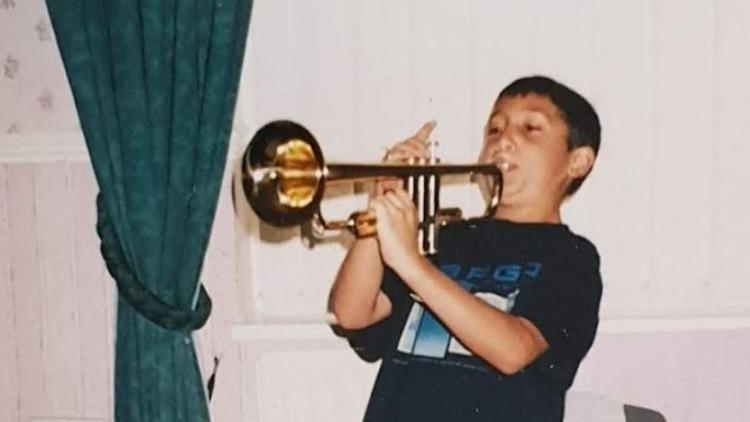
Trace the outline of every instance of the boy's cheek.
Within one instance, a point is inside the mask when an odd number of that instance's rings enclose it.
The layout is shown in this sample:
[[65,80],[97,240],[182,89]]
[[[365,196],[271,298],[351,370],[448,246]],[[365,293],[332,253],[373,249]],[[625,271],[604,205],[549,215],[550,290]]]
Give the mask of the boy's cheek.
[[478,159],[479,162],[482,163],[486,163],[490,160],[488,160],[488,155],[486,147],[483,147],[480,152]]
[[493,147],[485,143],[482,148],[480,154],[480,162],[485,163],[491,162],[494,151],[493,152]]

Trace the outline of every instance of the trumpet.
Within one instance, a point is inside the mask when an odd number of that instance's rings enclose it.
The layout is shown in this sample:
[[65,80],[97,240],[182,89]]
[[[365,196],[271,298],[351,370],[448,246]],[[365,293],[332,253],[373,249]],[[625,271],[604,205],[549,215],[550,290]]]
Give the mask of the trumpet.
[[327,230],[348,230],[358,237],[374,236],[377,232],[376,219],[371,211],[355,211],[346,220],[326,221],[321,214],[320,207],[327,183],[348,182],[352,183],[387,177],[399,178],[403,180],[417,208],[419,222],[418,227],[420,253],[430,255],[438,252],[437,239],[438,229],[450,222],[462,220],[462,211],[457,208],[440,208],[440,176],[457,174],[484,175],[491,179],[490,194],[485,216],[492,215],[499,203],[503,184],[502,174],[495,165],[472,165],[439,164],[437,159],[410,164],[382,163],[378,164],[326,163],[319,145],[313,135],[302,125],[288,120],[277,120],[269,123],[258,130],[249,143],[244,153],[241,167],[243,191],[249,204],[261,220],[275,227],[290,227],[311,221],[315,233],[320,236]]

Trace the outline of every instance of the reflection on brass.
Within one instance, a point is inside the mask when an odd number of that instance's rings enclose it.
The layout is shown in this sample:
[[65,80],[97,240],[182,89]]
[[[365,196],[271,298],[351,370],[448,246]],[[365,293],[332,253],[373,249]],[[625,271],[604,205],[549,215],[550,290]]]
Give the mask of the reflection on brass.
[[276,147],[276,158],[273,165],[277,169],[275,177],[279,178],[278,187],[279,202],[286,206],[294,208],[302,208],[310,204],[313,200],[320,181],[320,175],[318,171],[318,164],[310,145],[299,139],[292,139]]

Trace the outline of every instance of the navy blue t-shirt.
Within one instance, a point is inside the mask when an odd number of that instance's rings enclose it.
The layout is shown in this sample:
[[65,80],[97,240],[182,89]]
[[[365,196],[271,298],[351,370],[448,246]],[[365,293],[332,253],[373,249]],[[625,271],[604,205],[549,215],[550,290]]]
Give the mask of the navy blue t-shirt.
[[528,319],[537,327],[549,344],[549,349],[522,371],[510,376],[503,374],[462,346],[436,317],[420,303],[394,272],[386,269],[381,287],[394,306],[391,316],[372,326],[351,334],[350,342],[360,355],[369,360],[381,358],[382,362],[365,415],[365,421],[379,422],[458,421],[562,421],[565,393],[572,383],[579,364],[589,349],[595,336],[602,288],[597,250],[589,241],[573,233],[563,224],[515,223],[493,219],[482,219],[448,225],[440,231],[440,253],[431,258],[434,265],[468,291],[500,310]]

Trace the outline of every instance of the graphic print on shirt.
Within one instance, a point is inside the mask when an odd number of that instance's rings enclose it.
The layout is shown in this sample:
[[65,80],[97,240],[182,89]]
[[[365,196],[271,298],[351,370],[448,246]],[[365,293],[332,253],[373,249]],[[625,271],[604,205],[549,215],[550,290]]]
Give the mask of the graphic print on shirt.
[[[461,287],[495,308],[505,312],[511,312],[519,291],[518,285],[521,280],[530,281],[539,277],[542,265],[537,262],[529,262],[524,264],[504,264],[493,267],[489,266],[463,266],[459,264],[442,264],[438,267],[443,273],[457,282]],[[470,351],[463,346],[456,338],[451,336],[449,332],[437,318],[419,302],[415,301],[405,322],[397,347],[397,351],[408,354],[443,359],[447,353],[466,355],[471,355]]]

